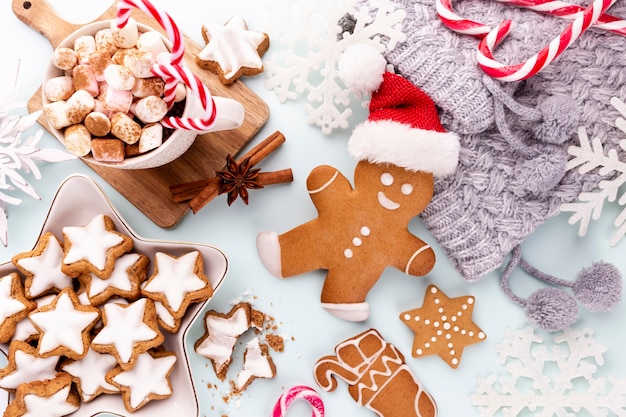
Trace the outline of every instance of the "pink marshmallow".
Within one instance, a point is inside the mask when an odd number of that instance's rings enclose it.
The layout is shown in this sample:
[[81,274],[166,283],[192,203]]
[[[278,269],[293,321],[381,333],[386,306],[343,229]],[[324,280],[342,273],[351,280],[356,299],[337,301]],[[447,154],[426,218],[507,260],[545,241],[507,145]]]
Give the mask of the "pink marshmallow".
[[105,69],[110,65],[113,64],[111,57],[106,51],[97,51],[89,55],[89,64],[92,68],[97,81],[101,82],[105,80],[104,73]]
[[133,101],[133,96],[131,91],[127,90],[120,90],[116,89],[109,85],[107,85],[103,95],[102,100],[105,106],[109,111],[128,113]]
[[79,64],[72,69],[72,74],[74,85],[75,90],[84,90],[88,92],[93,98],[99,94],[99,89],[98,82],[96,78],[95,74],[91,66],[86,64]]

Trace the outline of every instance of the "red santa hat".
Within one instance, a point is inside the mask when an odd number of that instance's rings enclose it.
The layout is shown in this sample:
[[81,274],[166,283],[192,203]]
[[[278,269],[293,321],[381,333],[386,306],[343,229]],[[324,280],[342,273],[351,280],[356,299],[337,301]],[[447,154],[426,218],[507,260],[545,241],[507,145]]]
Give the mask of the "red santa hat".
[[390,163],[409,170],[430,172],[437,177],[447,176],[455,171],[458,161],[460,147],[459,138],[455,133],[445,131],[441,124],[434,102],[427,94],[403,77],[386,70],[386,60],[374,47],[364,44],[357,44],[347,49],[339,62],[339,75],[347,86],[365,93],[371,93],[368,120],[355,127],[348,144],[348,152],[358,160],[364,160],[374,163]]

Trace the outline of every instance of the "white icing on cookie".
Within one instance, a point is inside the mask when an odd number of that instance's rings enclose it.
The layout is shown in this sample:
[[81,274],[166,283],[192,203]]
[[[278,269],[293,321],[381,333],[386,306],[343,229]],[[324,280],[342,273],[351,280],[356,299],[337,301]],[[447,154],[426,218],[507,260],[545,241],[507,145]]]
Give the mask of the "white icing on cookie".
[[140,258],[139,254],[133,253],[123,255],[116,260],[113,271],[110,277],[106,279],[102,279],[90,273],[90,281],[88,289],[88,296],[92,298],[103,293],[107,288],[112,287],[127,292],[132,290],[132,283],[129,277],[128,270]]
[[[18,322],[12,340],[16,340],[25,341],[39,334],[38,329],[37,331],[28,317]],[[55,299],[56,295],[50,293],[49,295],[37,298],[35,301],[36,303],[36,308],[39,308],[48,305]]]
[[13,281],[21,278],[16,274],[10,274],[0,278],[0,325],[4,323],[7,319],[15,314],[25,310],[27,306],[19,300],[15,299],[12,293]]
[[[82,335],[91,328],[100,317],[99,310],[94,307],[87,311],[76,309],[75,304],[68,292],[73,290],[66,289],[56,297],[56,303],[52,309],[48,310],[48,307],[44,307],[44,311],[36,310],[29,314],[30,319],[36,327],[40,329],[41,334],[38,345],[39,353],[43,355],[57,348],[62,346],[67,348],[81,357],[85,352],[85,343]],[[83,309],[86,307],[76,303]]]
[[271,360],[268,356],[263,354],[259,339],[255,337],[247,343],[245,353],[243,369],[239,374],[237,380],[237,389],[240,390],[253,378],[273,378],[275,374],[274,370],[271,365]]
[[70,393],[70,386],[66,386],[55,393],[48,397],[44,397],[33,394],[28,394],[24,396],[24,402],[27,410],[23,417],[39,417],[43,416],[54,417],[61,417],[72,413],[77,410],[80,406],[68,403],[67,399]]
[[106,373],[111,370],[117,365],[117,361],[115,357],[109,354],[98,353],[92,349],[89,349],[86,356],[80,360],[68,363],[62,366],[62,370],[79,379],[80,388],[82,400],[87,402],[90,401],[102,392],[113,393],[119,392],[119,389],[105,380]]
[[64,274],[60,269],[63,257],[63,249],[58,240],[55,236],[50,234],[47,238],[46,246],[40,255],[18,259],[16,263],[19,267],[27,271],[33,275],[29,285],[24,290],[29,298],[37,297],[54,288],[61,290],[72,286],[72,278]]
[[204,61],[213,61],[217,63],[223,72],[226,79],[229,79],[235,76],[237,72],[243,68],[254,68],[259,70],[263,68],[263,63],[258,51],[259,46],[267,40],[267,35],[263,33],[248,30],[246,23],[240,15],[235,15],[224,25],[206,24],[203,28],[209,41],[205,47],[199,52],[198,57]]
[[86,260],[102,271],[105,267],[107,255],[107,250],[122,243],[123,238],[119,235],[106,229],[104,215],[100,214],[93,218],[86,226],[80,227],[63,227],[63,233],[71,242],[71,247],[62,261],[66,264],[70,264],[82,260]]
[[147,293],[152,293],[163,294],[166,298],[168,304],[175,316],[182,315],[180,310],[183,304],[185,298],[189,293],[203,289],[210,285],[209,283],[198,276],[195,272],[197,259],[202,255],[197,251],[192,251],[178,258],[175,258],[160,252],[155,253],[155,260],[157,267],[157,273],[148,280],[143,289]]
[[148,353],[144,353],[139,355],[133,368],[127,371],[123,371],[111,378],[113,382],[121,386],[129,388],[130,402],[131,407],[135,409],[145,402],[149,400],[148,396],[155,395],[166,396],[171,395],[172,390],[168,376],[172,370],[176,361],[176,356],[172,355],[154,358]]
[[56,374],[56,368],[59,358],[58,356],[53,356],[46,358],[39,357],[35,354],[32,355],[23,350],[17,350],[14,355],[15,361],[15,370],[0,379],[0,388],[15,390],[20,384],[34,381],[54,378]]
[[206,326],[208,335],[203,342],[196,346],[196,352],[202,356],[214,361],[217,371],[228,362],[229,362],[238,338],[242,334],[250,327],[249,317],[246,313],[246,309],[242,307],[236,310],[231,317],[226,318],[209,315],[206,316]]
[[137,342],[153,340],[158,334],[144,322],[144,313],[148,299],[141,299],[126,306],[113,303],[106,304],[104,307],[104,316],[106,319],[106,324],[94,338],[91,345],[112,345],[123,362],[128,363],[131,359],[135,345]]

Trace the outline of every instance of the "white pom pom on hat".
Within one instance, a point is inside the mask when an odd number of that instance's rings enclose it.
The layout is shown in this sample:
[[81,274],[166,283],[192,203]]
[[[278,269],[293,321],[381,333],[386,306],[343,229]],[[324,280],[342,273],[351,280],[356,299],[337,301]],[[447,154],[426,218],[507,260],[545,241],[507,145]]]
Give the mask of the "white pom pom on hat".
[[435,105],[431,98],[419,88],[403,77],[386,70],[387,63],[383,56],[372,46],[367,44],[356,44],[346,49],[338,64],[339,75],[347,87],[359,90],[364,93],[372,94],[370,103],[368,120],[362,123],[355,128],[349,140],[348,151],[356,160],[364,160],[374,163],[390,163],[409,170],[430,172],[437,177],[449,176],[456,170],[460,149],[459,137],[454,133],[445,131],[441,124]]

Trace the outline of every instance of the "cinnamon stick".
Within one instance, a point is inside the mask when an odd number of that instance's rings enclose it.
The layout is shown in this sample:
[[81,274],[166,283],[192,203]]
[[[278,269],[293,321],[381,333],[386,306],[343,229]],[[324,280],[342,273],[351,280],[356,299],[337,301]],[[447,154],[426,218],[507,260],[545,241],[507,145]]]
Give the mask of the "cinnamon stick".
[[282,183],[291,182],[293,181],[293,175],[292,170],[290,168],[272,172],[259,172],[256,182],[260,185],[263,186],[278,184]]

